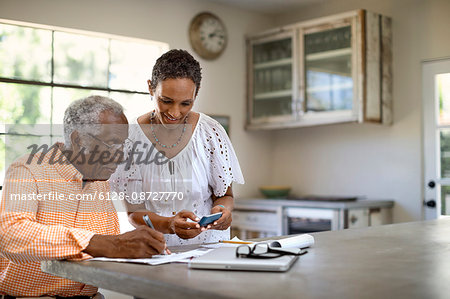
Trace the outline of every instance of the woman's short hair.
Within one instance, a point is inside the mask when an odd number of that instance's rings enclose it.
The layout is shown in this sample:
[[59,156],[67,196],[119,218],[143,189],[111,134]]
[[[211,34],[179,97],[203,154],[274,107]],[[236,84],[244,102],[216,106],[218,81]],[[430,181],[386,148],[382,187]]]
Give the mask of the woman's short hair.
[[153,68],[151,82],[151,88],[154,90],[159,83],[167,79],[172,79],[187,78],[192,80],[196,86],[196,91],[195,95],[197,95],[202,77],[200,64],[190,53],[185,50],[179,49],[174,49],[167,52],[158,58]]

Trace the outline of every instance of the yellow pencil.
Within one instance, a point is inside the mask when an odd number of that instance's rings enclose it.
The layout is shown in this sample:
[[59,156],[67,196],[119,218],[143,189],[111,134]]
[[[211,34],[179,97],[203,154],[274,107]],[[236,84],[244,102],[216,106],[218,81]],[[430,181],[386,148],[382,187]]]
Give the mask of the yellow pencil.
[[236,241],[226,240],[222,240],[218,242],[224,243],[237,244],[253,244],[253,242],[241,241]]

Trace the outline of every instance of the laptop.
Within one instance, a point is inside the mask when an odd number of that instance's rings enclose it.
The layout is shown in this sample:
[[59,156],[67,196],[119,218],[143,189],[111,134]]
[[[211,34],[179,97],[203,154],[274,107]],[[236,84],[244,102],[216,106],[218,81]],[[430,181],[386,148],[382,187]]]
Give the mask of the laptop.
[[298,256],[286,255],[280,257],[267,259],[245,258],[236,257],[236,247],[223,247],[221,248],[215,249],[199,257],[192,259],[189,264],[189,268],[194,269],[205,269],[228,270],[260,271],[265,271],[284,272],[288,270],[298,258]]

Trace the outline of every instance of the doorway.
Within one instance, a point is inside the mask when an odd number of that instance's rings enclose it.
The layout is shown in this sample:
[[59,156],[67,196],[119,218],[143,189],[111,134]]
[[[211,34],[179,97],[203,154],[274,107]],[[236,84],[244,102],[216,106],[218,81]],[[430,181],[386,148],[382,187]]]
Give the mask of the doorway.
[[443,59],[422,63],[422,84],[423,92],[422,96],[423,106],[423,143],[424,182],[423,220],[438,219],[442,215],[450,215],[450,59]]

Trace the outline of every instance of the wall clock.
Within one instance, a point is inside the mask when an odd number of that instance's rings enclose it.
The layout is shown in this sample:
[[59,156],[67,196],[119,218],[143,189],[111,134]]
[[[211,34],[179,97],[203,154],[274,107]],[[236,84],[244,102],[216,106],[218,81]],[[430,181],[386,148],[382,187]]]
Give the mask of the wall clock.
[[224,25],[220,18],[213,14],[208,12],[201,12],[192,19],[189,29],[189,36],[191,45],[195,52],[201,57],[208,60],[212,60],[218,58],[222,53],[226,47],[227,43],[227,33]]

